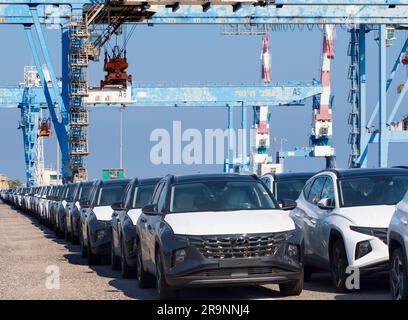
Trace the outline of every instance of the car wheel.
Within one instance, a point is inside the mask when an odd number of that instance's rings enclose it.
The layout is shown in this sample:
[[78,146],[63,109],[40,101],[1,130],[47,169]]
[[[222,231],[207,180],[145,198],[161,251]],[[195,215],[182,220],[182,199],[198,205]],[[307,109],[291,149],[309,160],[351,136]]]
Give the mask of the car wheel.
[[175,299],[176,297],[176,290],[167,284],[165,277],[165,275],[161,256],[160,251],[158,248],[155,256],[156,272],[156,289],[160,299],[163,300]]
[[99,256],[94,254],[92,251],[90,240],[90,235],[88,231],[88,239],[87,248],[88,264],[89,266],[98,265],[100,262],[100,258]]
[[136,268],[137,272],[137,276],[138,284],[140,288],[150,288],[154,287],[155,282],[155,278],[151,274],[144,270],[143,261],[141,250],[140,241],[138,241],[137,246]]
[[397,248],[391,253],[390,266],[390,283],[391,293],[393,300],[408,300],[408,277],[407,262],[404,263],[404,257],[401,248]]
[[337,240],[334,244],[330,255],[331,259],[330,263],[331,265],[331,271],[333,284],[335,288],[337,293],[344,293],[349,291],[346,286],[346,280],[347,278],[346,269],[348,265],[347,255],[345,249],[344,244],[342,240]]
[[71,236],[71,242],[74,244],[78,244],[79,240],[78,242],[78,237],[75,236],[73,224],[72,218],[71,220],[71,228],[70,226],[71,232],[70,230]]
[[66,221],[64,224],[64,237],[66,241],[71,241],[70,231],[69,233]]
[[307,282],[311,280],[313,272],[312,268],[308,267],[304,267],[304,282]]
[[113,237],[112,236],[111,247],[111,266],[112,270],[119,270],[120,268],[120,259],[115,253]]
[[87,249],[85,245],[82,233],[82,231],[80,231],[80,236],[79,234],[80,240],[80,245],[81,257],[83,258],[87,258]]
[[125,251],[125,244],[122,239],[120,249],[121,247],[121,254],[120,258],[121,268],[121,273],[123,278],[135,278],[137,274],[137,273],[136,269],[128,264],[127,261]]
[[289,296],[297,296],[301,294],[303,289],[304,281],[304,273],[303,271],[301,277],[297,280],[279,284],[279,288],[282,295]]

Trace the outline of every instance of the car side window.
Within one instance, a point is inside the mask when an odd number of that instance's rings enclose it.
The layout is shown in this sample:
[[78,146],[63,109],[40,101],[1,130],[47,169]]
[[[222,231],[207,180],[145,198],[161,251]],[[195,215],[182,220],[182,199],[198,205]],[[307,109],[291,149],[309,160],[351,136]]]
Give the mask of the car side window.
[[161,193],[162,187],[163,189],[164,182],[161,182],[156,188],[152,197],[152,199],[151,203],[153,204],[157,204],[158,202],[159,197]]
[[311,187],[310,192],[307,199],[310,203],[316,204],[320,201],[321,197],[322,189],[324,185],[326,178],[327,177],[319,177],[315,179]]
[[322,199],[327,198],[330,200],[328,205],[331,206],[335,206],[335,202],[334,185],[333,181],[331,177],[327,177],[322,191],[321,198]]
[[308,198],[312,184],[313,184],[314,180],[312,180],[308,182],[305,186],[303,190],[303,194],[305,199],[309,199]]
[[129,208],[130,205],[129,205],[131,201],[132,195],[134,192],[135,188],[135,184],[132,184],[130,182],[126,188],[126,191],[124,193],[124,198],[122,203],[122,207],[127,208]]
[[262,177],[261,179],[264,184],[269,188],[271,187],[270,180],[268,177]]
[[167,195],[168,183],[164,184],[159,197],[158,202],[158,212],[162,212],[165,208],[166,201]]

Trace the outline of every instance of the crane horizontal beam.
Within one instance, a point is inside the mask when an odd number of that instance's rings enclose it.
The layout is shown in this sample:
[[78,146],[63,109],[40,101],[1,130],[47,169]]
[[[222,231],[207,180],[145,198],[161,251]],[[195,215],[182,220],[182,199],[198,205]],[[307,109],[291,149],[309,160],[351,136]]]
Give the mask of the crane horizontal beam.
[[[375,5],[379,6],[408,5],[407,0],[263,0],[265,1],[247,0],[238,1],[234,0],[210,0],[206,1],[190,0],[181,0],[177,1],[165,0],[140,1],[134,0],[127,0],[119,1],[111,0],[107,2],[114,4],[117,3],[123,3],[133,5],[140,3],[147,4],[166,4],[177,3],[189,5],[196,5],[206,3],[210,3],[216,5],[224,5],[226,2],[235,3],[239,2],[244,3],[254,3],[276,5],[274,6],[289,5],[303,6],[310,5],[331,5],[335,6],[342,5],[349,5],[358,6]],[[0,0],[0,4],[6,4],[10,5],[17,4],[44,5],[44,4],[51,5],[67,4],[70,5],[80,5],[100,3],[106,2],[102,0]]]
[[[163,5],[153,5],[147,10],[154,15],[148,14],[145,19],[138,22],[132,21],[132,15],[123,22],[154,25],[155,24],[310,24],[408,24],[408,5],[388,6],[375,4],[362,6],[358,5],[345,5],[341,6],[325,5],[293,5],[280,7],[274,6],[261,7],[243,4],[238,11],[231,5],[224,5],[212,6],[204,10],[202,6],[181,5],[174,11],[171,7]],[[0,24],[29,24],[33,22],[27,5],[18,4],[14,5],[5,5],[0,1]],[[44,24],[55,25],[63,24],[69,21],[71,7],[67,4],[61,4],[57,6],[38,6],[40,22]],[[109,13],[109,5],[105,8]],[[403,2],[408,4],[407,0]]]
[[[110,107],[124,105],[128,107],[154,107],[197,106],[220,107],[240,105],[243,103],[248,106],[259,105],[266,105],[275,106],[300,104],[305,99],[322,93],[322,87],[320,82],[315,81],[313,82],[302,82],[280,83],[269,85],[254,85],[246,86],[242,85],[210,86],[176,86],[172,87],[148,86],[134,86],[127,89],[113,88],[109,88],[100,89],[90,88],[89,95],[84,102],[89,106],[101,107],[105,106]],[[0,108],[15,108],[21,103],[24,91],[24,87],[0,87]],[[46,104],[42,88],[31,88],[35,104]]]

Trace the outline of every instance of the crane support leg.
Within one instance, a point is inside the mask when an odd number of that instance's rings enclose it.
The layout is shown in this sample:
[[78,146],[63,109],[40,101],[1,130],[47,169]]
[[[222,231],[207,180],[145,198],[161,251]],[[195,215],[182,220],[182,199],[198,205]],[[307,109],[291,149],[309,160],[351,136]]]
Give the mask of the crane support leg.
[[387,167],[389,141],[388,137],[389,137],[387,125],[387,105],[386,96],[387,92],[386,87],[386,25],[383,24],[379,26],[379,142],[378,153],[379,151],[378,160],[378,167]]
[[47,46],[38,15],[37,8],[34,6],[30,8],[30,12],[33,19],[35,29],[39,42],[41,51],[43,55],[46,67],[49,73],[55,100],[58,104],[61,116],[61,122],[59,122],[54,107],[55,107],[50,94],[45,92],[48,91],[47,84],[42,68],[37,48],[34,41],[33,32],[31,27],[25,27],[28,36],[29,42],[34,58],[37,70],[39,74],[45,95],[48,96],[47,102],[49,111],[52,119],[62,156],[62,176],[65,181],[71,176],[69,166],[68,141],[67,135],[68,113],[60,93],[57,78],[55,72]]

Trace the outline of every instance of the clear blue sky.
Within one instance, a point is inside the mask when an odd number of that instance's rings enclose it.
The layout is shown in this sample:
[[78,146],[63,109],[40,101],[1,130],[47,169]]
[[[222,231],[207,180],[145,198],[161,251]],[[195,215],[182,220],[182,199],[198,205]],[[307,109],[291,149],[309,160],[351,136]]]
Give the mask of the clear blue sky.
[[[255,82],[260,81],[260,36],[221,36],[222,26],[158,26],[151,28],[138,25],[128,46],[129,73],[133,75],[134,82],[159,82],[179,81],[226,82],[230,81]],[[183,128],[227,128],[227,110],[222,108],[177,109],[173,108],[129,109],[125,111],[124,135],[125,139],[124,164],[128,176],[153,176],[168,173],[180,173],[222,171],[222,166],[216,165],[186,166],[157,166],[150,163],[149,153],[153,143],[149,141],[150,132],[157,128],[171,128],[172,120],[181,120]],[[319,77],[322,35],[319,29],[271,32],[272,54],[272,81],[301,80],[309,81]],[[347,120],[351,107],[347,100],[349,85],[347,74],[349,62],[347,51],[349,36],[345,30],[336,28],[336,55],[332,65],[332,86],[334,97],[334,144],[336,148],[338,167],[347,167],[350,150],[347,140],[350,129]],[[102,168],[119,166],[119,114],[117,109],[92,109],[90,117],[90,154],[88,158],[89,178],[100,178]],[[4,45],[0,53],[0,85],[14,85],[23,81],[23,65],[32,65],[33,61],[22,26],[0,26],[0,37]],[[286,149],[307,145],[312,117],[311,100],[302,107],[283,107],[271,109],[271,136],[287,138]],[[2,149],[0,153],[0,172],[7,174],[10,178],[19,178],[25,180],[22,135],[18,130],[19,110],[4,110],[0,111],[0,136],[2,140]],[[370,111],[377,100],[377,45],[372,31],[367,38],[368,104]],[[292,171],[321,169],[324,165],[324,159],[292,159],[285,161],[286,169]],[[58,31],[50,30],[47,34],[47,40],[56,65],[60,71],[60,37]],[[407,145],[395,144],[390,147],[389,165],[406,164]],[[388,50],[388,68],[392,64],[407,34],[398,31],[396,41]],[[55,167],[55,136],[45,143],[45,165]],[[396,100],[396,87],[408,76],[405,69],[398,73],[390,92],[388,101],[391,105]],[[97,84],[102,77],[102,63],[92,63],[90,69],[91,83]],[[369,166],[377,166],[377,146],[373,144],[370,148]],[[407,113],[406,103],[402,104],[397,120]],[[252,113],[249,109],[248,122],[252,121]],[[239,125],[240,119],[237,111],[236,125]]]

